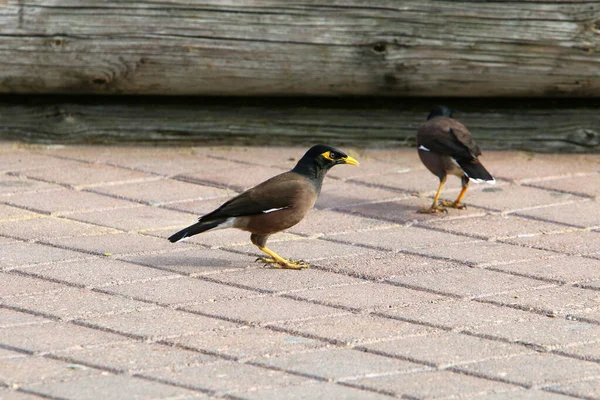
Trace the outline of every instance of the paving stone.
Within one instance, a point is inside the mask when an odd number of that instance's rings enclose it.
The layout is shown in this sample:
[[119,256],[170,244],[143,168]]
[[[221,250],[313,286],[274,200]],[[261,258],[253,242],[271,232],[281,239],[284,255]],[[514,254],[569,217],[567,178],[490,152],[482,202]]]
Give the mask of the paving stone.
[[[15,358],[28,357],[29,355],[24,353],[10,350],[2,348],[0,348],[0,362],[2,359]],[[2,395],[1,388],[0,389],[0,396]]]
[[0,204],[0,221],[17,220],[29,219],[34,218],[38,218],[42,216],[36,213],[19,208],[3,204]]
[[[124,254],[172,250],[172,246],[166,240],[150,236],[132,233],[122,233],[118,233],[99,235],[90,235],[75,237],[48,239],[47,242],[57,246],[72,249],[78,251],[91,252],[99,255],[120,256]],[[185,244],[181,247],[191,247]]]
[[97,327],[143,338],[150,339],[154,339],[180,336],[215,331],[238,328],[239,325],[226,321],[177,310],[161,308],[142,310],[132,312],[89,318],[85,322]]
[[448,301],[431,304],[423,304],[383,311],[381,313],[391,316],[450,329],[468,329],[479,326],[492,326],[492,330],[498,325],[516,321],[528,321],[545,318],[541,316],[529,313],[524,311],[466,300],[450,300]]
[[158,179],[154,180],[113,185],[97,186],[90,190],[99,193],[105,193],[117,197],[134,201],[144,202],[155,205],[178,201],[204,200],[214,198],[222,198],[223,203],[228,197],[233,197],[236,193],[231,191],[210,186],[200,185],[169,179]]
[[366,232],[355,232],[341,235],[329,236],[335,240],[345,242],[351,244],[360,244],[393,251],[405,250],[417,248],[425,248],[436,247],[441,245],[448,246],[460,243],[473,243],[479,241],[476,239],[414,226],[409,227],[395,227],[388,229],[375,230]]
[[307,335],[335,342],[341,344],[353,344],[353,345],[380,340],[422,335],[435,331],[435,329],[392,319],[368,315],[365,316],[357,314],[347,314],[345,315],[333,316],[304,321],[299,321],[279,322],[272,325],[290,332],[302,335]]
[[237,359],[248,359],[260,357],[271,357],[277,355],[308,351],[323,347],[326,343],[316,340],[258,327],[246,327],[242,328],[218,332],[205,333],[198,335],[190,335],[171,339],[167,339],[168,342],[203,351],[215,352]]
[[323,349],[316,351],[271,357],[254,360],[254,362],[287,371],[291,371],[330,380],[352,380],[370,375],[385,374],[404,372],[413,372],[428,368],[422,365],[351,349]]
[[0,253],[0,269],[12,269],[18,266],[29,265],[33,265],[58,261],[82,259],[89,258],[89,255],[44,245],[31,243],[18,242],[16,243],[3,244]]
[[300,272],[287,269],[261,269],[234,271],[212,275],[210,278],[220,282],[248,286],[263,291],[267,291],[275,293],[302,291],[308,289],[324,288],[348,285],[362,283],[362,280],[335,273],[313,269],[307,269]]
[[62,238],[69,237],[115,233],[115,230],[107,227],[98,226],[60,218],[50,217],[39,218],[23,220],[17,220],[0,222],[0,233],[7,236],[24,240],[41,240],[45,241],[52,238]]
[[126,169],[99,164],[91,164],[74,161],[55,158],[54,159],[46,158],[42,164],[38,164],[34,167],[21,172],[21,174],[31,179],[36,179],[48,182],[81,187],[101,184],[103,183],[132,181],[155,178],[151,175]]
[[6,389],[0,388],[0,398],[3,400],[39,400],[40,396],[20,391],[10,389]]
[[0,335],[3,344],[28,351],[37,352],[48,352],[92,346],[102,344],[121,342],[125,340],[122,336],[98,330],[63,322],[47,322],[33,325],[5,327],[0,329]]
[[360,379],[352,383],[379,390],[383,390],[394,393],[398,397],[403,396],[411,398],[430,399],[446,398],[460,393],[461,397],[472,394],[502,392],[503,391],[511,391],[513,386],[499,382],[451,372],[449,371],[426,371],[422,372],[406,374],[386,375],[378,377]]
[[366,349],[393,357],[401,357],[405,359],[430,363],[438,368],[445,367],[511,355],[525,353],[534,351],[521,346],[481,338],[454,332],[443,332],[438,334],[404,338],[396,340],[379,342],[365,345]]
[[591,254],[597,251],[599,247],[598,244],[600,241],[600,232],[596,231],[578,231],[574,232],[567,232],[529,237],[513,238],[505,241],[521,246],[529,246],[557,252],[579,255]]
[[[398,166],[397,168],[391,171],[382,171],[377,175],[353,178],[353,181],[399,191],[400,192],[428,195],[433,195],[437,190],[439,184],[439,180],[427,170],[420,166],[413,169],[409,167]],[[452,177],[447,183],[444,193],[451,193],[450,197],[456,196],[460,189],[460,181]]]
[[418,211],[431,205],[433,198],[424,198],[411,197],[401,200],[380,202],[374,203],[344,207],[340,207],[340,210],[371,218],[378,219],[399,224],[413,224],[419,222],[427,223],[434,220],[443,219],[472,217],[485,215],[486,211],[476,207],[469,207],[465,210],[448,209],[448,213],[424,214],[418,213]]
[[339,385],[332,383],[317,383],[308,385],[307,384],[289,387],[252,391],[245,393],[237,394],[245,399],[254,400],[278,400],[284,398],[290,400],[324,400],[328,399],[349,400],[385,400],[390,398],[389,396],[355,388]]
[[567,317],[576,320],[587,321],[596,324],[600,323],[600,307],[597,307],[593,309],[586,308],[580,311],[574,312],[569,314]]
[[181,349],[161,344],[130,341],[87,348],[80,348],[52,353],[71,363],[90,365],[101,368],[135,373],[146,370],[171,367],[179,365],[196,365],[204,363],[217,361],[218,358],[193,351]]
[[[232,195],[228,196],[199,200],[186,200],[168,203],[162,205],[163,208],[178,211],[180,211],[192,214],[190,218],[190,224],[194,222],[194,217],[198,218],[203,215],[213,211],[219,207],[228,200],[241,192],[229,190],[227,191]],[[200,186],[198,183],[193,185]],[[237,230],[228,230],[232,232]],[[221,191],[225,189],[217,189]]]
[[375,202],[398,200],[409,198],[409,194],[392,190],[363,185],[357,183],[336,181],[325,181],[319,197],[315,205],[316,208],[323,209],[345,209],[352,206],[363,204],[369,204]]
[[517,216],[513,214],[503,215],[494,214],[475,218],[470,218],[434,221],[431,225],[437,229],[456,234],[467,233],[472,236],[487,239],[515,238],[526,237],[552,232],[564,231],[566,226],[548,222],[540,221]]
[[522,321],[517,321],[495,326],[481,326],[469,328],[470,332],[512,342],[530,345],[535,348],[540,348],[546,350],[560,348],[566,346],[574,346],[580,343],[589,343],[597,340],[600,333],[600,327],[596,324],[574,321],[558,318],[543,317]]
[[319,265],[327,268],[333,271],[356,275],[362,277],[367,277],[371,279],[386,279],[397,276],[402,276],[417,273],[435,273],[440,271],[459,268],[464,265],[454,262],[434,259],[423,256],[408,254],[372,251],[368,253],[360,255],[350,255],[346,257],[340,257],[327,260],[320,260]]
[[278,166],[288,169],[292,169],[308,148],[300,146],[254,146],[250,147],[242,146],[212,146],[203,150],[212,157],[216,157],[216,159],[221,159],[258,165],[273,166]]
[[[594,207],[600,207],[593,182],[600,174],[598,155],[544,155],[509,152],[487,152],[483,162],[498,180],[497,185],[471,185],[465,200],[469,208],[436,215],[416,214],[419,209],[430,204],[438,180],[423,167],[414,149],[356,150],[361,167],[335,167],[327,176],[319,203],[303,222],[268,241],[271,248],[287,258],[311,260],[314,269],[286,272],[253,261],[261,252],[250,244],[248,232],[224,230],[196,236],[184,244],[170,245],[165,238],[216,208],[240,190],[291,168],[307,148],[238,147],[48,146],[22,147],[0,143],[0,171],[15,171],[0,174],[0,270],[19,270],[0,276],[4,286],[0,311],[0,372],[5,360],[28,359],[27,352],[55,352],[66,360],[145,374],[148,379],[104,373],[93,376],[67,375],[40,381],[36,377],[49,367],[30,365],[24,390],[55,398],[207,397],[201,391],[216,390],[213,397],[258,398],[379,398],[389,391],[410,398],[520,399],[555,399],[596,396],[598,372],[581,367],[600,364],[600,307],[593,296],[600,291],[599,256]],[[450,370],[404,373],[386,364],[410,364],[412,360],[442,368],[475,368],[474,372],[454,373]],[[280,368],[349,380],[345,386],[274,370]],[[441,197],[454,200],[460,188],[459,180],[451,178]],[[487,296],[476,301],[457,300],[432,294],[436,289],[458,296]],[[196,301],[198,312],[175,309],[173,305]],[[531,383],[503,384],[512,377],[535,382],[534,390],[523,389]],[[0,387],[0,398],[28,395]],[[275,367],[263,368],[251,364],[258,359]],[[47,217],[47,213],[67,213],[68,218]],[[215,361],[214,353],[238,362]],[[104,288],[99,290],[74,289],[72,285]],[[73,364],[68,371],[94,369]],[[54,321],[61,318],[80,318],[72,323]],[[155,306],[152,301],[166,302],[170,307]],[[536,307],[531,311],[517,310],[517,306]],[[339,306],[361,310],[354,314]],[[466,268],[465,263],[487,269]],[[136,302],[127,295],[148,300]]]
[[325,304],[344,307],[358,311],[385,309],[408,306],[413,304],[437,302],[447,298],[439,295],[415,290],[384,283],[378,283],[366,282],[358,285],[314,289],[293,293],[294,298],[303,299],[310,301],[316,301]]
[[532,186],[571,193],[584,196],[596,197],[600,196],[600,173],[592,173],[581,176],[572,176],[549,180],[539,181],[530,185]]
[[[357,154],[351,156],[357,159],[360,163],[358,168],[342,166],[331,169],[328,173],[327,176],[337,180],[354,182],[355,179],[368,180],[368,177],[376,177],[382,174],[397,174],[401,176],[406,173],[414,169],[425,168],[421,165],[416,165],[413,160],[402,159],[388,160],[380,160],[364,155],[364,151],[358,151]],[[346,150],[348,151],[352,154],[351,150]]]
[[0,364],[0,382],[10,386],[15,385],[21,386],[37,382],[57,381],[75,379],[100,374],[101,371],[85,367],[77,368],[70,364],[60,361],[38,357],[31,357],[25,357],[5,359]]
[[43,194],[35,192],[31,193],[20,194],[17,196],[12,196],[5,199],[7,203],[38,212],[55,215],[66,215],[70,213],[76,212],[98,210],[107,210],[119,208],[125,208],[138,206],[138,204],[89,192],[66,189],[62,189]]
[[0,292],[0,299],[28,295],[33,295],[47,292],[58,291],[65,289],[63,285],[38,279],[11,273],[0,273],[0,281],[2,281],[2,289]]
[[512,306],[517,306],[522,309],[529,310],[534,310],[554,315],[559,315],[590,311],[596,308],[600,307],[600,292],[576,287],[566,286],[557,286],[559,287],[542,288],[516,294],[501,294],[484,297],[487,300],[499,304],[504,304]]
[[506,157],[498,152],[494,154],[485,153],[489,156],[485,165],[491,169],[496,177],[526,182],[542,180],[551,178],[572,176],[579,173],[586,173],[593,172],[598,170],[598,163],[595,155],[552,154],[516,153],[508,155],[509,161],[507,162]]
[[[267,245],[270,249],[286,259],[316,261],[323,259],[329,259],[335,257],[369,253],[369,249],[363,247],[350,244],[334,243],[329,241],[317,239],[303,239],[301,240],[294,240],[284,241],[271,245],[269,241]],[[250,245],[234,247],[238,251],[246,251],[249,253],[264,256],[264,253],[260,252],[256,246]]]
[[3,152],[0,161],[0,171],[21,171],[35,168],[39,168],[40,165],[45,165],[54,163],[57,159],[56,158],[38,154],[25,150],[26,151]]
[[107,286],[133,282],[147,281],[175,276],[177,275],[172,273],[116,260],[107,257],[103,257],[79,261],[62,262],[30,267],[26,267],[18,270],[46,279],[63,281],[76,285],[80,285],[91,288]]
[[[282,173],[287,172],[288,169],[277,167],[272,167],[240,164],[224,163],[225,168],[215,169],[209,170],[205,169],[192,171],[187,171],[176,178],[182,179],[191,182],[215,184],[220,187],[238,191],[241,190],[246,190],[264,181]],[[213,159],[210,163],[217,161]]]
[[0,174],[0,199],[7,200],[15,195],[33,192],[39,193],[50,192],[61,189],[61,187],[54,184],[28,179],[22,176],[18,176],[4,175]]
[[[568,345],[559,349],[554,351],[558,354],[564,355],[573,356],[587,360],[596,362],[600,362],[600,342],[591,343],[587,343],[578,345]],[[596,330],[588,325],[582,325],[588,327],[588,330],[592,331]]]
[[53,321],[40,317],[27,313],[17,311],[9,310],[11,309],[0,308],[0,328],[28,325],[45,323],[49,323]]
[[515,389],[515,390],[498,393],[482,393],[477,395],[464,397],[465,399],[474,400],[512,400],[516,398],[520,400],[572,400],[572,397],[546,391],[534,389]]
[[464,201],[467,206],[481,207],[487,209],[506,212],[527,209],[547,205],[567,203],[582,199],[570,194],[517,185],[488,185],[477,191],[471,190],[472,184],[469,188]]
[[494,266],[493,268],[499,270],[544,279],[556,280],[565,283],[585,282],[590,285],[598,285],[597,279],[600,275],[600,260],[596,260],[583,257],[570,256],[539,260],[534,260]]
[[71,214],[70,218],[77,220],[128,231],[133,231],[157,229],[171,227],[175,230],[180,229],[192,223],[189,214],[174,211],[150,206],[139,206],[139,207],[106,211],[77,213]]
[[508,358],[490,360],[459,366],[458,369],[477,374],[493,379],[500,379],[518,384],[531,386],[546,385],[562,382],[567,382],[571,380],[595,377],[600,375],[600,365],[596,363],[569,358],[547,353],[533,353],[513,356]]
[[93,315],[127,311],[128,310],[142,309],[150,307],[148,304],[133,300],[91,291],[87,289],[69,288],[61,291],[56,291],[29,296],[25,296],[10,298],[3,298],[3,303],[10,306],[63,319],[73,319]]
[[390,278],[391,281],[423,289],[465,297],[472,297],[490,296],[495,294],[521,292],[529,289],[550,286],[547,282],[519,276],[477,268],[463,267],[455,269],[426,274],[416,274]]
[[32,385],[27,385],[26,389],[55,398],[89,400],[101,398],[106,399],[124,400],[135,399],[178,399],[207,398],[207,396],[187,389],[157,382],[150,381],[126,375],[117,375],[105,373],[100,375],[96,375],[71,381],[63,382],[55,382]]
[[600,203],[589,200],[583,200],[575,203],[564,205],[559,205],[527,210],[518,212],[517,215],[521,215],[564,224],[568,226],[572,226],[582,228],[596,228],[600,227]]
[[392,226],[392,223],[387,222],[370,218],[362,217],[330,210],[322,210],[316,209],[311,211],[299,224],[289,229],[288,232],[306,236],[311,236],[319,234],[335,235],[339,234],[377,229]]
[[540,250],[502,243],[482,241],[478,242],[453,244],[452,246],[440,246],[421,249],[416,247],[414,251],[423,255],[445,258],[451,260],[466,263],[477,266],[496,265],[511,262],[548,258],[556,256],[556,253],[543,250]]
[[554,385],[549,387],[548,389],[569,395],[579,398],[590,398],[588,399],[596,398],[600,392],[600,378],[593,379],[588,379],[577,382],[559,385]]
[[234,271],[241,270],[250,266],[258,267],[260,265],[254,262],[255,258],[250,257],[245,254],[240,254],[214,249],[198,248],[185,248],[182,250],[159,254],[147,254],[124,256],[121,259],[138,264],[152,267],[187,275],[197,275],[210,274],[225,271]]
[[210,167],[210,163],[204,162],[206,153],[202,148],[182,147],[165,147],[131,146],[108,145],[80,146],[74,145],[48,151],[46,153],[95,163],[103,163],[137,170],[169,175],[180,173],[192,169],[206,167]]
[[207,303],[238,300],[259,295],[257,292],[217,283],[205,281],[194,278],[181,276],[174,279],[163,280],[117,285],[106,289],[112,293],[116,293],[128,297],[170,305],[189,303]]
[[219,393],[231,393],[280,387],[302,384],[308,380],[306,378],[245,364],[226,361],[191,367],[182,366],[178,368],[151,371],[145,374],[157,378],[174,382],[192,388],[217,391]]
[[228,319],[236,320],[255,323],[270,323],[278,321],[284,321],[313,318],[319,316],[339,314],[343,312],[334,308],[309,303],[275,296],[276,297],[269,296],[267,297],[247,298],[239,300],[217,302],[186,306],[184,308],[188,310],[195,311]]

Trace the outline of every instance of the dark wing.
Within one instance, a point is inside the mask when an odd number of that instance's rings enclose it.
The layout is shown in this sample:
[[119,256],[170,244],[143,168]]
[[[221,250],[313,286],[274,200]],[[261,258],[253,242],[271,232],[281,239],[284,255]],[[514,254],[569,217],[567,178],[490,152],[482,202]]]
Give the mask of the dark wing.
[[481,153],[480,147],[476,144],[467,128],[462,124],[454,119],[443,117],[438,117],[427,121],[418,128],[417,139],[418,145],[423,146],[433,152],[458,158],[469,159],[476,159]]
[[305,192],[311,184],[306,178],[292,172],[287,172],[276,176],[250,189],[231,199],[214,211],[200,218],[200,222],[214,219],[255,215],[278,209],[293,207],[301,192]]

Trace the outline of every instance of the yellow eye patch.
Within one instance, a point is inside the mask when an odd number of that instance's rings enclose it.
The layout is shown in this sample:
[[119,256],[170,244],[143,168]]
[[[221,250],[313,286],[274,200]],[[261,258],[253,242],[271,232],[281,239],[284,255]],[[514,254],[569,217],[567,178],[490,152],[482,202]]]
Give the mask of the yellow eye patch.
[[325,158],[332,161],[335,161],[335,159],[331,157],[331,152],[329,151],[327,151],[321,154],[324,158]]

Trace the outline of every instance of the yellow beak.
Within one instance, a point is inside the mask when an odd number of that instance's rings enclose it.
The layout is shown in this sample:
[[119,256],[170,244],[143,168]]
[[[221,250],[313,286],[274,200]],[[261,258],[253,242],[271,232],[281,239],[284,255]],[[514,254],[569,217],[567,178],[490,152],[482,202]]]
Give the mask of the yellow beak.
[[360,165],[358,161],[355,159],[349,156],[343,158],[345,164],[353,165],[354,166],[358,166]]

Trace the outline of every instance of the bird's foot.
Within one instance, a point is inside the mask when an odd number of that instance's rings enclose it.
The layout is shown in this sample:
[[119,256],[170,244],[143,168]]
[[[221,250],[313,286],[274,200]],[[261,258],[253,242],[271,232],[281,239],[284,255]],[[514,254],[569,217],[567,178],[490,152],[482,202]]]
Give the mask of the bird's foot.
[[439,206],[432,206],[428,208],[426,207],[418,211],[418,213],[427,214],[431,214],[439,212],[443,212],[447,213],[448,212],[447,209]]
[[302,260],[296,261],[281,259],[282,260],[277,260],[273,258],[267,257],[258,257],[255,261],[261,261],[268,264],[272,264],[273,268],[288,269],[294,269],[298,270],[308,268],[311,266],[307,263],[303,262]]
[[466,205],[465,205],[461,203],[449,201],[442,201],[441,204],[442,206],[447,207],[458,209],[460,209],[462,210],[467,208]]

